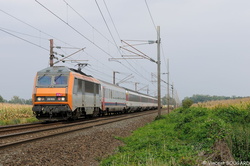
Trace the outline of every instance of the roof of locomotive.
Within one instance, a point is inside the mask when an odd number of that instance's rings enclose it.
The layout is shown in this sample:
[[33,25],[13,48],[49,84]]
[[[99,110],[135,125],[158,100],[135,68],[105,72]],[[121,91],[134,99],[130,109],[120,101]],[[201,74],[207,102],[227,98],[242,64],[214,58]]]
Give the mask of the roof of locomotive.
[[84,73],[81,71],[71,68],[70,68],[63,66],[54,66],[52,67],[48,67],[39,71],[38,70],[38,74],[50,73],[53,74],[63,73],[67,74],[71,72],[72,71],[80,74],[85,76],[92,77],[91,75],[88,75]]
[[39,71],[38,70],[38,74],[43,73],[41,74],[46,73],[52,73],[50,74],[59,73],[69,73],[70,72],[69,68],[62,66],[55,66],[51,67],[48,67],[43,69]]

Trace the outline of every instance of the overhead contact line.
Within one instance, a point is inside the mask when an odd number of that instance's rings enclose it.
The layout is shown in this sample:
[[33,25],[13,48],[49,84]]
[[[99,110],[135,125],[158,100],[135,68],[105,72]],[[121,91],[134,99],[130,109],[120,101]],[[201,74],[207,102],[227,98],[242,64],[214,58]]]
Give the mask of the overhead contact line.
[[112,57],[109,53],[102,48],[96,44],[91,40],[84,35],[79,31],[72,26],[64,20],[49,9],[38,1],[39,0],[35,0],[37,3],[53,15],[60,20],[65,24],[68,26],[81,36],[94,45],[99,49],[105,53],[107,55],[111,57]]
[[68,6],[82,19],[90,26],[104,38],[109,42],[113,44],[114,45],[116,44],[113,43],[106,37],[98,30],[90,23],[78,12],[65,0],[63,0],[67,6]]
[[20,37],[9,32],[2,29],[0,29],[0,31],[4,32],[10,35],[22,40],[28,43],[43,49],[47,51],[48,51],[50,50],[46,48],[34,43],[30,41]]

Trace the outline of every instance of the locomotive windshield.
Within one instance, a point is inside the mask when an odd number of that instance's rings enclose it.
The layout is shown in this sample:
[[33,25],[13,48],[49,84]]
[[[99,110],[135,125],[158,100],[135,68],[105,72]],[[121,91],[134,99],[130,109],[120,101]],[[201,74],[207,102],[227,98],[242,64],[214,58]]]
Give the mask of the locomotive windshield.
[[40,76],[39,75],[37,84],[41,86],[47,86],[51,85],[51,76],[50,76],[42,75],[44,76]]
[[67,84],[67,76],[58,75],[60,76],[55,76],[54,79],[54,84],[57,85],[63,85]]
[[38,76],[37,86],[46,86],[44,87],[53,86],[66,86],[68,81],[68,77],[66,76],[60,75],[56,76],[46,75],[40,75],[42,76]]

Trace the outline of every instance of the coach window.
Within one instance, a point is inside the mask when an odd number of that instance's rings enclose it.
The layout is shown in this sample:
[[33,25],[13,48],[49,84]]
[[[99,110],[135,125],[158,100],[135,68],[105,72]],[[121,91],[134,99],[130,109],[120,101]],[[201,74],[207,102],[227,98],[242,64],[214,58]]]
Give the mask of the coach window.
[[105,87],[104,91],[104,95],[106,95],[103,97],[108,98],[108,91]]
[[82,80],[78,79],[78,83],[77,92],[81,94],[82,92]]
[[107,89],[107,95],[108,93],[107,98],[111,98],[110,93],[110,89]]
[[73,94],[77,94],[78,81],[79,80],[75,78],[74,81]]
[[99,84],[95,84],[96,90],[96,94],[99,94]]
[[94,93],[94,83],[87,81],[85,81],[85,92],[88,93]]
[[96,94],[99,94],[99,86],[100,85],[96,84]]

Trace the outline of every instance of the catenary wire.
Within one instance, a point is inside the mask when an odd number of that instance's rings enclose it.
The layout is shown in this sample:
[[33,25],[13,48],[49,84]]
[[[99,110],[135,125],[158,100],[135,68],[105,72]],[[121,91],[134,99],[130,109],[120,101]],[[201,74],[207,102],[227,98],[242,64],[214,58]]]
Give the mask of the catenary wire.
[[0,27],[0,29],[4,29],[3,30],[15,33],[22,35],[23,35],[35,38],[46,40],[49,40],[47,38],[43,38],[41,37],[28,34],[16,31],[12,30],[6,28]]
[[104,2],[107,12],[108,10],[108,13],[113,25],[119,38],[120,40],[121,38],[115,25],[112,17],[105,1],[105,0],[102,1]]
[[12,15],[1,9],[0,10],[0,11],[16,20],[34,29],[40,32],[41,33],[42,33],[59,41],[66,44],[67,45],[72,46],[66,42],[59,39],[43,31],[42,31],[39,29],[24,21]]
[[113,58],[113,56],[102,48],[96,44],[91,40],[84,35],[79,31],[64,20],[60,17],[57,15],[52,11],[45,6],[37,0],[35,0],[37,3],[49,12],[60,20],[68,26],[77,33],[88,41],[94,45],[103,52],[107,55]]
[[118,51],[119,53],[120,51],[120,50],[118,46],[115,41],[113,34],[112,34],[110,29],[104,16],[97,1],[98,0],[95,0],[97,6],[100,13],[102,17],[109,32],[112,39],[115,44]]
[[145,0],[145,5],[146,3],[147,9],[148,11],[152,22],[156,31],[157,31],[156,24],[155,26],[154,20],[151,13],[148,5],[147,0]]
[[14,35],[14,34],[9,32],[2,29],[0,29],[0,31],[4,32],[10,35],[22,40],[28,43],[43,49],[47,51],[48,51],[50,50],[43,47],[28,40],[20,37],[16,35]]
[[88,21],[77,11],[65,0],[63,0],[67,6],[69,6],[79,17],[83,20],[91,27],[97,32],[104,38],[112,44],[114,45],[116,45],[112,42],[98,30]]

